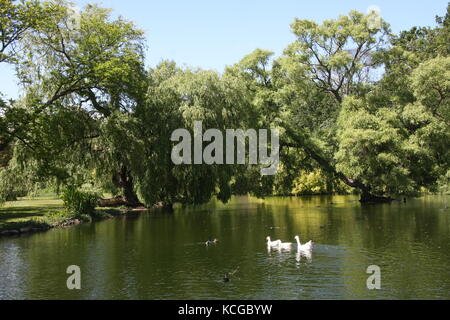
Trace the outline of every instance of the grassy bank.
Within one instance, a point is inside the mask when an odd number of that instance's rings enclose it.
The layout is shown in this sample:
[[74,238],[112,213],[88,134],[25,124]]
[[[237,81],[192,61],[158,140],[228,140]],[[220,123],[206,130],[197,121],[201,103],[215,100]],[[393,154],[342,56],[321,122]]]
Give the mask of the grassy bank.
[[7,202],[0,207],[0,236],[11,235],[33,232],[44,231],[53,228],[79,224],[93,219],[98,220],[125,214],[123,210],[115,208],[97,208],[95,217],[86,216],[82,215],[77,217],[69,216],[65,212],[62,200],[55,196],[45,196],[47,197],[29,198],[22,198],[17,201]]

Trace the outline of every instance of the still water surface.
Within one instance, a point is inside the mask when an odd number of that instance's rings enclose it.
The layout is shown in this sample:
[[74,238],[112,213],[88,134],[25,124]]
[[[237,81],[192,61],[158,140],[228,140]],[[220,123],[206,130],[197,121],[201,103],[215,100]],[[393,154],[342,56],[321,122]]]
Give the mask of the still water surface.
[[[104,221],[17,238],[0,239],[0,299],[374,299],[450,299],[450,196],[432,196],[409,200],[406,204],[398,202],[384,205],[361,206],[354,196],[335,196],[331,197],[270,198],[263,201],[245,197],[234,198],[229,204],[212,203],[198,208],[176,208],[173,214],[155,212]],[[266,236],[291,242],[298,233],[304,242],[312,239],[316,244],[311,258],[296,254],[296,250],[289,252],[267,251],[265,240]],[[381,290],[369,291],[366,286],[366,268],[372,264],[381,267]],[[82,290],[70,291],[66,286],[68,265],[81,266]],[[224,274],[239,269],[229,283],[222,282]],[[208,247],[203,244],[209,237],[221,240],[217,245]]]

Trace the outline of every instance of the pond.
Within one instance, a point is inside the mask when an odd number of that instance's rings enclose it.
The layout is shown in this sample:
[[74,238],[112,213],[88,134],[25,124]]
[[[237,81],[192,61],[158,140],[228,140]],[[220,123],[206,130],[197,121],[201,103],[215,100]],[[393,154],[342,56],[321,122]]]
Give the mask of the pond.
[[[362,206],[355,196],[316,196],[312,197],[256,199],[238,196],[226,205],[215,202],[199,207],[176,207],[174,213],[152,212],[98,222],[21,237],[0,239],[0,299],[7,299],[443,299],[450,299],[450,196],[430,196],[389,204]],[[313,240],[315,245],[311,256],[298,253],[295,247],[292,251],[267,250],[266,237],[292,242],[297,234],[303,242]],[[66,282],[69,275],[65,272],[71,264],[81,268],[81,290],[68,290]],[[381,290],[368,290],[366,282],[369,276],[366,272],[370,265],[379,266],[381,273]],[[206,246],[205,242],[208,238],[220,240],[216,245]],[[235,272],[228,283],[223,281],[225,272]]]

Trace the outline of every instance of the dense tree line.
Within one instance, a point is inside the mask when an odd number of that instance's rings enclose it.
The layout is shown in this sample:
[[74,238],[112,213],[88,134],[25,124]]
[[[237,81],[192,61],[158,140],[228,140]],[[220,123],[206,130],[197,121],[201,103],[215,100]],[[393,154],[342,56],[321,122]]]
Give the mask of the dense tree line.
[[[450,180],[450,55],[450,6],[443,17],[437,17],[437,28],[415,27],[398,35],[392,35],[388,24],[380,18],[354,11],[319,24],[313,21],[296,19],[290,26],[297,39],[286,48],[282,56],[274,57],[272,52],[258,49],[220,73],[208,70],[181,68],[171,61],[165,61],[150,70],[144,66],[146,45],[143,32],[130,21],[111,18],[111,10],[88,4],[76,17],[71,12],[70,5],[64,1],[0,0],[0,63],[14,64],[24,93],[17,101],[0,101],[0,200],[7,200],[43,187],[80,186],[87,184],[121,197],[121,202],[131,206],[151,205],[157,202],[192,204],[205,203],[214,196],[225,202],[234,194],[249,194],[257,195],[348,192],[360,192],[362,202],[387,201],[398,195],[414,194],[424,190],[433,192]],[[276,176],[261,176],[259,166],[225,165],[174,165],[171,160],[171,133],[178,128],[193,128],[193,123],[200,119],[205,128],[279,129],[281,133],[280,169]]]

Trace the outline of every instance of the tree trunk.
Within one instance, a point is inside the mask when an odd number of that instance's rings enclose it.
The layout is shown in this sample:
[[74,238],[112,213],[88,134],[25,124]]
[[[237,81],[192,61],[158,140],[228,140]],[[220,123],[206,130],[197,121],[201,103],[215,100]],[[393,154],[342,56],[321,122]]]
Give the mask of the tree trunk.
[[335,175],[348,186],[361,190],[361,195],[360,202],[363,203],[389,203],[393,201],[393,199],[385,197],[379,196],[374,195],[371,191],[370,187],[369,187],[362,183],[358,181],[356,181],[346,177],[346,176],[339,172],[335,172]]
[[121,185],[123,189],[125,201],[132,207],[142,206],[134,190],[133,178],[132,177],[129,171],[126,167],[127,166],[122,166],[120,174],[120,177]]
[[127,167],[123,165],[120,171],[117,175],[113,177],[113,182],[115,185],[123,190],[123,196],[119,196],[111,199],[100,199],[98,202],[100,207],[115,207],[119,206],[136,207],[142,207],[144,206],[139,200],[134,190],[133,178]]
[[374,203],[372,204],[381,203],[390,203],[395,200],[387,197],[385,197],[375,196],[369,192],[365,192],[363,191],[361,195],[361,197],[360,202],[363,203],[367,204]]
[[127,206],[128,204],[124,197],[120,196],[118,196],[113,198],[107,199],[99,199],[98,202],[98,206],[101,207],[112,207]]

